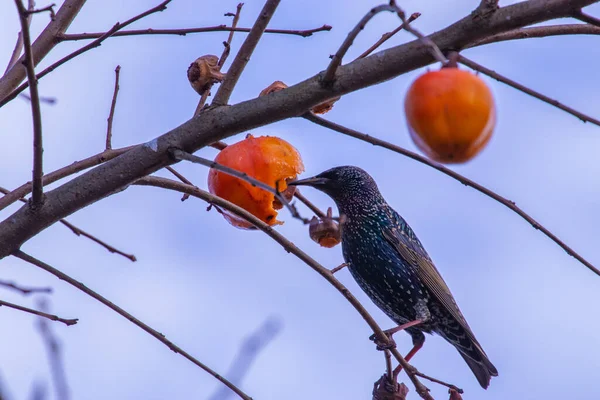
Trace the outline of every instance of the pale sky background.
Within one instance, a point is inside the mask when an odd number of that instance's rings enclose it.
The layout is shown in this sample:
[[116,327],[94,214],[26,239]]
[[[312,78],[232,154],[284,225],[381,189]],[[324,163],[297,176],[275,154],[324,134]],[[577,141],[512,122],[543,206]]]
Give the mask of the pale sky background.
[[[368,339],[370,329],[343,298],[312,270],[261,233],[235,229],[197,198],[181,203],[179,194],[149,187],[133,187],[72,215],[68,220],[140,259],[135,264],[56,224],[25,244],[23,250],[76,278],[142,320],[221,374],[227,371],[243,340],[272,315],[282,321],[282,331],[258,358],[240,387],[255,399],[371,399],[372,385],[384,371],[383,357]],[[600,397],[600,323],[597,306],[600,301],[600,279],[508,209],[430,168],[403,157],[296,119],[253,130],[254,135],[277,135],[291,142],[303,155],[307,177],[336,165],[355,164],[373,174],[386,198],[411,224],[444,276],[475,333],[500,374],[485,393],[457,352],[439,337],[429,337],[413,364],[424,372],[466,389],[465,399],[587,399]],[[189,63],[202,54],[220,54],[226,32],[193,35],[115,38],[65,65],[40,81],[41,94],[59,98],[55,106],[42,105],[44,132],[44,168],[46,173],[103,150],[115,65],[121,64],[121,84],[114,124],[114,147],[146,142],[189,119],[199,99],[185,78]],[[600,265],[597,240],[600,215],[597,152],[600,147],[600,129],[486,77],[499,108],[497,129],[487,148],[473,162],[452,168],[512,200],[596,265]],[[0,278],[26,285],[51,285],[55,291],[50,297],[52,312],[81,321],[73,327],[52,323],[65,355],[65,366],[73,399],[208,399],[222,384],[114,312],[49,274],[14,258],[2,260]],[[331,24],[334,30],[306,38],[265,34],[231,98],[232,103],[250,99],[276,79],[292,85],[324,69],[347,33],[375,1],[283,1],[270,24],[271,28],[305,29]],[[507,42],[466,51],[468,57],[580,110],[599,117],[598,37],[574,36]],[[54,398],[45,351],[32,316],[6,308],[0,308],[0,383],[9,400],[29,399],[33,382],[45,382],[49,399]],[[408,86],[423,69],[344,97],[325,118],[414,150],[405,125],[402,103]],[[32,133],[29,103],[18,98],[0,110],[0,185],[12,189],[30,179]],[[222,14],[234,10],[237,0],[202,2],[174,0],[167,10],[135,24],[132,28],[178,28],[217,25],[231,21]],[[68,32],[104,31],[160,1],[89,1]],[[469,13],[480,1],[441,2],[412,0],[400,2],[405,11],[423,13],[414,25],[426,34],[436,31]],[[284,226],[277,229],[327,267],[342,263],[341,248],[321,249],[308,238],[307,229],[283,211]],[[13,1],[0,1],[0,63],[3,71],[19,29]],[[377,16],[351,47],[347,60],[356,56],[399,23],[393,14]],[[347,270],[338,275],[385,329],[393,325],[358,288]],[[181,164],[176,167],[196,184],[205,187],[207,168]],[[251,26],[264,2],[246,0],[239,26]],[[85,43],[61,43],[39,69]],[[0,298],[32,307],[36,301],[0,288]],[[324,209],[332,203],[325,196],[307,188],[304,192]],[[400,333],[395,339],[404,354],[411,348],[409,335]],[[47,15],[36,15],[32,28],[35,35],[47,24]],[[448,398],[444,388],[427,383],[436,399]],[[402,32],[388,44],[397,45],[413,38]],[[245,35],[236,33],[232,50],[236,52]],[[217,151],[208,147],[197,154],[213,158]],[[17,204],[1,213],[2,220],[18,208]],[[600,16],[600,6],[587,9]]]

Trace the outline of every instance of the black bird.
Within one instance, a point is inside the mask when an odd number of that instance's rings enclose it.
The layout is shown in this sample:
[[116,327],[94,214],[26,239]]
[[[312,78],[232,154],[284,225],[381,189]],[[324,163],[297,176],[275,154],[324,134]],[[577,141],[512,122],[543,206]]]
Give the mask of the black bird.
[[343,256],[353,277],[375,304],[412,337],[414,347],[407,356],[407,361],[421,348],[425,340],[425,333],[437,333],[456,348],[473,372],[482,387],[487,388],[492,376],[498,376],[497,371],[476,339],[446,284],[422,245],[405,220],[387,204],[372,177],[362,169],[352,166],[343,166],[330,169],[314,177],[295,181],[289,184],[311,186],[329,195],[335,202],[342,217],[341,222]]

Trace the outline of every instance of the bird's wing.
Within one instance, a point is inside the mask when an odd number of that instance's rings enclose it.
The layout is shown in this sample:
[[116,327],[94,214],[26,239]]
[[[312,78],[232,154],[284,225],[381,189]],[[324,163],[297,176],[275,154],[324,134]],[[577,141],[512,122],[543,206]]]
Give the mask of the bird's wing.
[[437,301],[449,312],[456,321],[464,330],[473,343],[478,344],[471,330],[452,295],[449,288],[418,240],[407,225],[401,223],[402,229],[396,226],[383,228],[383,234],[385,238],[397,251],[402,258],[413,267],[417,275]]

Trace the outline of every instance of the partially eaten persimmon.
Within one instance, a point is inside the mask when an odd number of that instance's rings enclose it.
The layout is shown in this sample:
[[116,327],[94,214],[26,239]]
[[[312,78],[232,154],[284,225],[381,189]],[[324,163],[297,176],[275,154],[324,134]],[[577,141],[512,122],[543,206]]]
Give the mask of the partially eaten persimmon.
[[[225,148],[215,157],[215,162],[245,173],[249,176],[269,185],[278,190],[286,200],[290,200],[294,193],[294,186],[288,187],[287,182],[295,179],[304,169],[300,154],[291,144],[280,138],[267,136],[259,137],[249,135],[243,140]],[[270,226],[282,224],[277,218],[277,210],[282,208],[281,202],[276,199],[274,194],[263,189],[254,186],[250,183],[241,179],[211,168],[208,178],[208,186],[211,193],[223,198],[243,208]],[[223,210],[223,214],[227,221],[238,228],[247,229],[254,229],[253,225],[241,218]]]

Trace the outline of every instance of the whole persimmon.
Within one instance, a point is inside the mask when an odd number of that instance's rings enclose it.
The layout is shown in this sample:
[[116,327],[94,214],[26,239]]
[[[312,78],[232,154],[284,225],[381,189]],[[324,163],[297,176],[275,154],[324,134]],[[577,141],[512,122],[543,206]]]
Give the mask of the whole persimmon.
[[[296,178],[305,169],[299,152],[290,144],[281,138],[267,136],[257,137],[248,134],[246,139],[226,147],[215,157],[215,162],[245,173],[249,176],[278,189],[284,198],[290,200],[294,193],[294,186],[287,187],[287,182]],[[264,222],[271,226],[284,223],[277,220],[277,210],[282,208],[282,204],[276,199],[274,194],[254,186],[248,182],[215,169],[211,169],[208,178],[208,186],[211,193],[223,198],[243,208]],[[223,216],[234,226],[244,229],[254,229],[255,226],[223,209]]]
[[411,137],[417,147],[433,160],[443,163],[461,163],[470,160],[483,149],[490,139],[495,126],[496,116],[493,97],[487,85],[477,76],[469,72],[450,67],[435,71],[427,72],[416,79],[409,89],[405,99],[405,112]]

